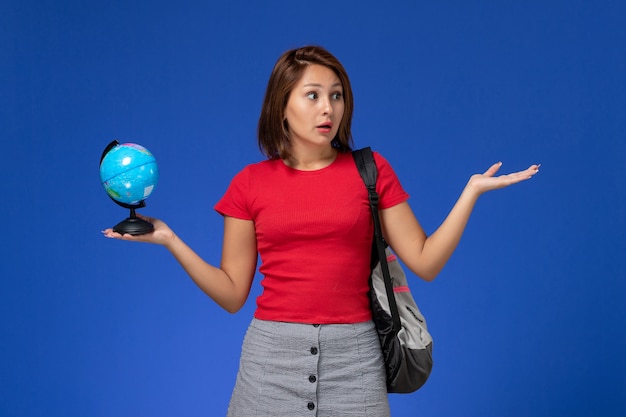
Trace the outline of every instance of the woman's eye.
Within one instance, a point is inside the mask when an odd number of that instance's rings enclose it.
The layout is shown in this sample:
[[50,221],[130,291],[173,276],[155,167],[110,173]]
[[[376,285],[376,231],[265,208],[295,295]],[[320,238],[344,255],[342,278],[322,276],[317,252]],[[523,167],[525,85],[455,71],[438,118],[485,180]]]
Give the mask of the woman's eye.
[[342,93],[338,92],[332,94],[332,98],[335,100],[340,100],[342,97]]
[[317,93],[311,92],[307,94],[306,97],[310,99],[314,100],[318,98]]

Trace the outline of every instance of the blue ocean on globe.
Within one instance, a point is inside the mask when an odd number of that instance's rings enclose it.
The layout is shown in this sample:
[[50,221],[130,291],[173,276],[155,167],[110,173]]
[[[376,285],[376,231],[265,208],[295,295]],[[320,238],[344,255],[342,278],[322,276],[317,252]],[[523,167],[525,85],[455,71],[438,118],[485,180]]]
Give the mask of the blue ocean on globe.
[[102,185],[109,196],[118,202],[130,205],[136,205],[149,196],[157,185],[159,177],[159,173],[156,161],[152,153],[142,146],[134,143],[116,144],[104,157],[100,165],[100,177]]

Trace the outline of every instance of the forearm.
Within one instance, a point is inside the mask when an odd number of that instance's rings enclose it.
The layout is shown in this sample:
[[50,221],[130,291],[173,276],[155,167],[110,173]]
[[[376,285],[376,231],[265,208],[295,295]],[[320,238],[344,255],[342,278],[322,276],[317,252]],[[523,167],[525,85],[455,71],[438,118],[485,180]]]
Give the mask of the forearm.
[[165,246],[179,263],[185,271],[198,287],[219,305],[226,310],[232,313],[240,309],[246,300],[249,289],[237,288],[236,284],[225,271],[208,263],[176,235]]
[[434,233],[433,233],[425,240],[420,257],[420,268],[422,271],[421,276],[427,280],[433,280],[443,268],[452,255],[459,243],[470,217],[479,195],[479,193],[468,183],[446,218]]

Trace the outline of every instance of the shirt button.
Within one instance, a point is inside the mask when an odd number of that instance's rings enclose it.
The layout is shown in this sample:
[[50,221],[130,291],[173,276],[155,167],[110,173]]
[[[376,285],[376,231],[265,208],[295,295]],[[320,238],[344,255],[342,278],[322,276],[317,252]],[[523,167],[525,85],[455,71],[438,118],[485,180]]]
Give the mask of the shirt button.
[[310,375],[309,377],[309,381],[312,383],[316,382],[316,376],[314,375]]
[[314,410],[315,406],[316,405],[312,402],[309,402],[307,405],[308,409],[310,410]]
[[316,355],[318,352],[318,348],[316,347],[311,347],[310,352],[312,353],[310,354]]

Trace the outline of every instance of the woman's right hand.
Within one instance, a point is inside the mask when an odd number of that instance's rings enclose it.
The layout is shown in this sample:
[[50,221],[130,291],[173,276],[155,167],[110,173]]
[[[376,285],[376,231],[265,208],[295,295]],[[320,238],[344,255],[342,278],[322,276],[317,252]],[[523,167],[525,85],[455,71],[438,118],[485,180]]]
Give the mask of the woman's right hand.
[[122,234],[114,232],[112,228],[108,228],[102,231],[103,235],[108,238],[111,238],[130,241],[142,242],[165,245],[174,240],[175,236],[174,232],[169,227],[166,223],[156,218],[153,218],[137,214],[137,217],[149,222],[154,225],[154,230],[150,233],[139,235]]

